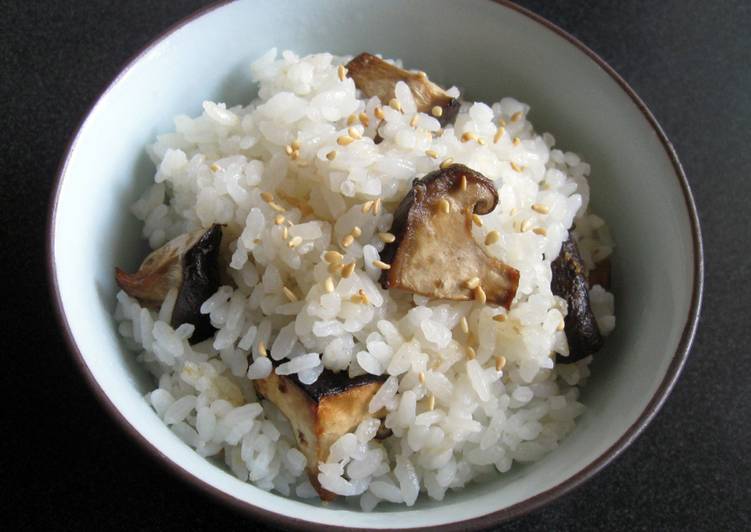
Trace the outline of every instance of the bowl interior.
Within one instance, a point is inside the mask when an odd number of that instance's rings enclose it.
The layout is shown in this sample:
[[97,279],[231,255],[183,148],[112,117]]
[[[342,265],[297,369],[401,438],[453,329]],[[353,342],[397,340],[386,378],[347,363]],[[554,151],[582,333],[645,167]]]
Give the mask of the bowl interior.
[[[602,455],[636,422],[660,386],[679,346],[692,305],[695,251],[688,208],[674,166],[650,123],[614,79],[569,41],[518,11],[496,3],[419,0],[400,2],[274,0],[232,3],[210,11],[161,40],[125,71],[97,104],[80,131],[65,166],[54,219],[53,263],[64,314],[87,369],[122,416],[158,451],[180,467],[232,497],[283,514],[320,523],[367,527],[426,526],[460,521],[508,508],[561,484]],[[139,225],[128,210],[155,172],[143,148],[159,134],[173,128],[172,118],[180,113],[197,114],[204,99],[246,104],[254,93],[247,65],[271,47],[304,53],[323,51],[349,55],[368,50],[403,59],[406,66],[424,70],[439,83],[458,85],[469,98],[491,102],[509,94],[532,105],[531,118],[538,131],[552,131],[560,147],[578,152],[592,165],[591,185],[594,211],[607,218],[617,245],[613,259],[617,328],[592,366],[591,379],[582,396],[587,409],[575,430],[556,451],[536,463],[516,467],[498,479],[449,494],[441,503],[422,498],[412,509],[382,506],[369,515],[340,503],[325,507],[272,495],[240,482],[181,443],[147,406],[141,395],[154,388],[151,379],[119,342],[111,315],[115,290],[112,273],[115,266],[136,267],[144,252]]]

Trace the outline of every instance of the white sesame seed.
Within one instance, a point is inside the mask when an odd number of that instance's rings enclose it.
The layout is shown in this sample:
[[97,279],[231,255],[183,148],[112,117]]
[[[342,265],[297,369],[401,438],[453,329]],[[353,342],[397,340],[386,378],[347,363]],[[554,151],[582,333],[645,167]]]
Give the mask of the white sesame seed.
[[282,290],[284,294],[290,302],[294,302],[298,301],[298,299],[296,295],[289,288],[283,285]]
[[484,241],[486,246],[489,246],[499,241],[500,239],[500,234],[498,231],[494,230],[489,232],[486,236],[485,241]]
[[383,232],[378,234],[379,238],[385,243],[390,243],[394,242],[396,238],[393,234],[387,232]]
[[473,290],[479,286],[480,282],[480,281],[479,277],[473,277],[466,281],[466,285],[469,289]]
[[440,168],[442,169],[445,169],[449,167],[454,162],[453,158],[450,158],[450,157],[446,159],[440,164]]
[[451,206],[449,202],[445,198],[441,198],[438,202],[438,206],[440,211],[448,215],[451,211]]
[[484,290],[481,286],[477,286],[474,290],[474,296],[477,301],[481,304],[485,304],[487,300],[485,291]]
[[356,264],[355,262],[351,262],[351,263],[344,265],[341,270],[341,276],[344,278],[348,278],[354,271]]
[[259,193],[261,198],[264,202],[269,203],[273,201],[273,195],[269,192],[264,191],[264,192]]

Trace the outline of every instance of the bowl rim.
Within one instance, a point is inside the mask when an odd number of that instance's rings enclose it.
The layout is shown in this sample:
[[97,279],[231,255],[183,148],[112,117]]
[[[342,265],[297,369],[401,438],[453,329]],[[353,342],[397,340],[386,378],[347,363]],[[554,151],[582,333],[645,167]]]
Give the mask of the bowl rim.
[[[453,531],[486,528],[523,515],[541,507],[569,492],[591,478],[617,457],[637,438],[656,415],[668,397],[686,361],[697,329],[703,293],[704,275],[703,245],[698,215],[691,189],[673,145],[652,113],[630,85],[601,57],[575,37],[547,19],[509,0],[488,0],[498,5],[513,10],[566,40],[586,55],[618,84],[634,103],[652,128],[671,162],[682,191],[689,219],[694,254],[693,269],[694,280],[690,306],[679,343],[661,383],[640,415],[609,448],[576,473],[544,491],[510,506],[478,517],[427,527],[415,527],[408,530]],[[64,334],[65,342],[79,369],[100,403],[121,428],[146,451],[187,483],[202,492],[248,515],[284,528],[323,530],[363,530],[308,521],[287,516],[234,497],[199,478],[163,453],[125,419],[94,377],[78,347],[65,315],[55,264],[55,234],[58,203],[66,170],[82,128],[99,103],[120,80],[153,48],[178,30],[195,20],[235,0],[218,0],[188,15],[161,32],[135,53],[86,111],[69,140],[55,176],[50,196],[46,232],[46,263],[48,280],[55,316]]]

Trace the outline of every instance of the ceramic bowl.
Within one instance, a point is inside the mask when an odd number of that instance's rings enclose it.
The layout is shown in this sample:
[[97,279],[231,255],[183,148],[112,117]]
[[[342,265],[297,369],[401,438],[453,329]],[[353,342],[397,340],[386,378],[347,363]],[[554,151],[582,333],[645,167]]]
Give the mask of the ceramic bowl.
[[[99,399],[130,435],[183,478],[230,504],[283,527],[430,528],[462,529],[491,525],[543,505],[586,480],[626,448],[653,417],[671,389],[686,358],[696,326],[702,286],[702,256],[699,226],[689,187],[673,149],[654,118],[627,84],[593,52],[554,25],[510,3],[488,1],[261,0],[213,5],[167,31],[128,64],[97,101],[74,136],[59,173],[50,212],[49,255],[52,292],[72,352]],[[587,408],[573,433],[554,451],[534,464],[519,465],[495,480],[450,493],[440,502],[421,497],[413,508],[380,506],[371,514],[340,504],[324,505],[281,497],[237,480],[222,467],[201,457],[185,445],[161,422],[142,397],[154,384],[119,340],[113,320],[115,265],[135,267],[145,252],[139,225],[128,209],[154,174],[144,149],[159,133],[171,130],[174,115],[199,113],[204,99],[246,104],[255,92],[249,77],[249,63],[273,46],[303,53],[327,51],[343,55],[369,51],[403,59],[406,66],[423,69],[439,83],[459,85],[470,99],[493,101],[510,94],[531,105],[531,119],[538,130],[554,132],[560,146],[577,151],[592,164],[591,184],[593,208],[609,222],[617,246],[612,261],[618,327],[592,365],[592,376],[581,397]]]

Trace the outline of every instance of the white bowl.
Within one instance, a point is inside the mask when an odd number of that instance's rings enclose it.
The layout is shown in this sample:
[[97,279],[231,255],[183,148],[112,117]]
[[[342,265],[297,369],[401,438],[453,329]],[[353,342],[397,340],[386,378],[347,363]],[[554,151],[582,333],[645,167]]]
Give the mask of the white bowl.
[[[215,5],[187,19],[157,39],[124,69],[93,107],[73,139],[61,168],[51,207],[49,244],[52,293],[73,353],[99,398],[135,439],[170,465],[179,475],[236,506],[284,527],[310,525],[380,528],[443,527],[454,529],[489,525],[540,506],[581,483],[623,450],[654,416],[678,376],[694,334],[701,299],[703,255],[697,218],[689,187],[671,145],[646,107],[620,77],[590,50],[552,24],[512,4],[485,1],[413,0],[409,2],[265,0]],[[592,165],[592,199],[595,211],[607,218],[617,245],[613,261],[618,327],[592,365],[592,376],[582,396],[587,408],[574,431],[555,451],[536,463],[516,467],[493,481],[448,494],[442,503],[423,498],[412,508],[380,506],[371,514],[337,504],[325,506],[278,496],[242,482],[184,445],[158,418],[142,397],[154,384],[119,340],[113,320],[115,265],[135,267],[144,253],[139,225],[128,209],[154,174],[143,147],[171,127],[175,114],[200,112],[201,101],[208,98],[234,103],[249,102],[254,90],[249,78],[249,63],[273,46],[305,53],[323,50],[346,55],[369,51],[403,59],[406,65],[427,71],[436,81],[459,85],[471,99],[494,101],[509,94],[532,105],[531,119],[539,131],[553,131],[560,145],[581,153]]]

